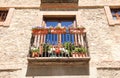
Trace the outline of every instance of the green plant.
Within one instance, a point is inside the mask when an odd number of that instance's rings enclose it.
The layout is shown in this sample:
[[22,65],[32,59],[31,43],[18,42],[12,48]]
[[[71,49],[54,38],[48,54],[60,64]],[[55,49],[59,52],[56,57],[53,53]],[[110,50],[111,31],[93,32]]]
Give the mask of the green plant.
[[81,46],[81,50],[84,54],[85,53],[87,52],[86,48],[82,47]]
[[39,48],[33,48],[32,47],[31,52],[39,52]]
[[81,52],[81,48],[76,47],[74,51],[75,52],[81,53],[79,52]]
[[47,44],[43,44],[43,52],[48,52],[49,49],[50,51],[49,44],[45,43]]
[[64,48],[68,50],[69,52],[73,52],[71,51],[74,50],[75,46],[70,42],[65,42],[64,44]]
[[78,48],[80,47],[76,47],[74,51],[74,52],[85,53],[86,51],[87,50],[83,47]]

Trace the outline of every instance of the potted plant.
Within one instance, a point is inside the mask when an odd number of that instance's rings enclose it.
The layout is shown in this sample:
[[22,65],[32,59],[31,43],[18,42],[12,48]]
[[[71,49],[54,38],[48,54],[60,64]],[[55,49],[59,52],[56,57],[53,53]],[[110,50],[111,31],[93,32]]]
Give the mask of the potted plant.
[[75,48],[75,50],[73,50],[72,54],[71,52],[72,57],[79,57],[80,53],[79,48]]
[[83,33],[85,29],[86,28],[82,26],[78,26],[78,31],[79,29],[81,33]]
[[72,34],[80,34],[84,33],[85,28],[82,26],[78,26],[76,27],[71,27],[69,28],[69,32]]
[[33,47],[31,49],[32,57],[39,57],[39,48]]
[[72,56],[75,57],[85,57],[86,55],[86,49],[83,47],[76,47],[74,51],[72,52]]
[[82,57],[86,57],[86,54],[87,50],[83,47],[81,47],[81,53]]
[[52,28],[50,29],[52,34],[62,34],[66,33],[66,29],[67,28],[58,26],[54,28]]
[[43,45],[43,57],[48,57],[48,51],[50,50],[49,46],[50,45],[46,43],[44,44]]
[[60,48],[58,46],[55,50],[56,55],[57,54],[60,54],[61,52]]
[[64,43],[64,47],[67,51],[68,50],[70,57],[71,55],[72,50],[73,51],[75,47],[74,44],[73,44],[70,42],[66,42]]

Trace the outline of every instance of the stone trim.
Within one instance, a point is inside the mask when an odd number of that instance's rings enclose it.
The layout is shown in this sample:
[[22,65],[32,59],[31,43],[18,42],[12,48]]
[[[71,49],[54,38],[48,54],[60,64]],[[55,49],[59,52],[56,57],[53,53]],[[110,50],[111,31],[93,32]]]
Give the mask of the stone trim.
[[[0,22],[0,26],[9,26],[13,15],[15,9],[13,8],[9,8],[7,16],[5,21],[4,22]],[[5,7],[5,9],[6,9],[6,8]]]
[[78,3],[78,0],[41,0],[41,3]]
[[11,69],[0,69],[0,71],[12,71],[23,70],[20,68],[15,68]]
[[109,67],[111,66],[107,67],[103,66],[104,67],[97,67],[97,69],[120,69],[120,67]]
[[[93,4],[89,3],[84,3],[78,2],[78,8],[97,8],[101,7],[99,8],[106,6],[115,7],[113,6],[119,7],[120,5],[120,3],[118,2],[111,2],[113,3],[106,2],[96,3],[98,2],[93,2]],[[39,6],[38,4],[36,5],[32,4],[34,5],[27,5],[29,4],[23,5],[25,4],[21,5],[11,4],[8,5],[4,4],[0,5],[1,8],[16,8],[20,9],[18,8],[27,9],[40,9],[41,7],[41,0]]]
[[106,14],[109,25],[114,25],[114,21],[112,17],[111,10],[110,12],[110,7],[108,6],[104,6],[104,7]]
[[109,6],[104,6],[104,7],[106,14],[108,22],[110,26],[119,25],[120,25],[120,21],[116,20],[113,20],[113,19],[110,8]]
[[55,11],[57,12],[51,11],[46,11],[48,12],[45,11],[40,12],[44,15],[43,16],[49,15],[53,16],[51,15],[59,15],[57,16],[62,15],[64,16],[65,14],[66,16],[69,15],[75,15],[76,17],[77,11],[68,11],[70,12],[66,11]]
[[0,5],[1,8],[11,8],[24,9],[40,9],[40,5],[16,5],[12,4],[14,5]]

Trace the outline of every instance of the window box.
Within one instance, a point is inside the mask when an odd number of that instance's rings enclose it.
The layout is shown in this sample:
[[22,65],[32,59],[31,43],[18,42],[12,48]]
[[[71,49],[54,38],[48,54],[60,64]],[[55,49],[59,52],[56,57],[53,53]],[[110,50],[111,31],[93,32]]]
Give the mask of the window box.
[[56,27],[54,28],[50,28],[51,35],[52,34],[65,34],[66,32],[66,28],[64,27]]
[[75,47],[75,50],[71,53],[72,57],[87,57],[88,55],[87,54],[87,50],[83,47]]
[[70,29],[69,27],[69,32],[72,34],[83,34],[85,29],[84,27],[80,27],[82,28],[78,27],[74,28],[75,27],[71,27]]
[[34,27],[36,28],[32,28],[32,34],[36,35],[39,34],[48,34],[48,29],[47,28],[39,27]]

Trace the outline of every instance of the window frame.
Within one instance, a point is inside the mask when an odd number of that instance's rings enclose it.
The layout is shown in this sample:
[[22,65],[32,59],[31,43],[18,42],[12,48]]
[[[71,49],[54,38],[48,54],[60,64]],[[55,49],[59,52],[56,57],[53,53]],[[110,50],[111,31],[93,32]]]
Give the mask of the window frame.
[[[66,17],[62,16],[64,17],[59,17],[57,18],[53,16],[51,16],[47,18],[45,17],[43,17],[43,21],[44,21],[46,27],[47,20],[48,21],[54,21],[59,23],[57,24],[61,24],[60,28],[61,26],[62,28],[62,22],[71,21],[73,24],[74,26],[76,19],[76,17],[74,16],[70,17],[69,16],[67,17]],[[62,43],[62,34],[57,36],[58,37],[57,40],[58,42]],[[76,41],[74,37],[74,42],[75,43],[76,43],[75,40]],[[67,34],[68,34],[68,33],[67,32]],[[46,37],[45,36],[45,38],[46,38]],[[45,41],[46,43],[46,40]]]
[[15,9],[13,8],[0,8],[0,10],[8,10],[8,11],[5,21],[0,22],[0,26],[9,26],[13,15]]
[[114,8],[116,9],[117,7],[104,6],[104,7],[106,14],[108,22],[110,26],[120,25],[120,20],[114,20],[113,16],[112,15],[111,9],[115,9]]

